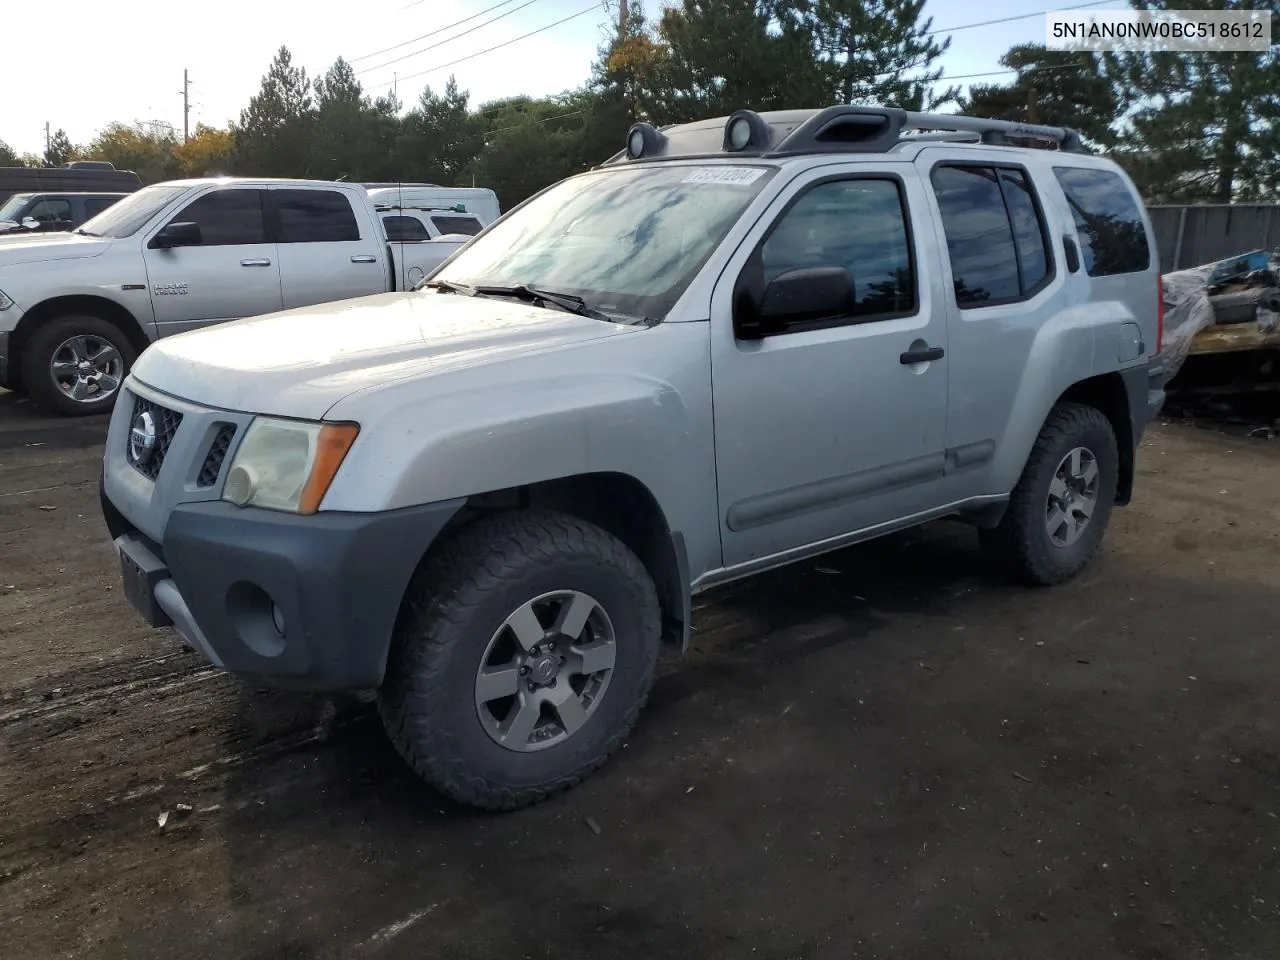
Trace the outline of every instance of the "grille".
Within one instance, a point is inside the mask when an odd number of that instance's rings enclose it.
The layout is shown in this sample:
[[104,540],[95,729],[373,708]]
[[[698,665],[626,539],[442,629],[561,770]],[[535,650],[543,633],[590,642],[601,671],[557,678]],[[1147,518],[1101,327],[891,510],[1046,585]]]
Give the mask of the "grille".
[[[126,441],[128,462],[149,479],[155,480],[161,469],[169,448],[182,420],[182,414],[154,403],[142,397],[135,397],[134,411]],[[144,438],[151,435],[154,430],[154,443],[148,448]]]
[[197,481],[197,486],[203,488],[213,487],[216,483],[231,443],[235,435],[236,429],[235,424],[227,423],[219,423],[216,435],[202,465]]

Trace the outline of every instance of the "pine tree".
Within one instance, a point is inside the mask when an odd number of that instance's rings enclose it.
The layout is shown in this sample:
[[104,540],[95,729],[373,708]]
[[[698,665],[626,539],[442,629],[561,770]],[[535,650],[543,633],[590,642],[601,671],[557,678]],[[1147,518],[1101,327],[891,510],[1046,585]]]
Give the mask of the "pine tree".
[[311,89],[305,69],[293,66],[292,57],[287,47],[281,46],[262,82],[260,90],[241,113],[239,122],[234,129],[237,169],[245,174],[303,177],[310,175],[312,167],[312,134],[314,111]]
[[[1125,111],[1117,154],[1150,202],[1228,202],[1250,199],[1276,199],[1280,188],[1280,64],[1276,45],[1265,52],[1124,52],[1106,55],[1107,67]],[[1195,8],[1219,10],[1270,10],[1273,24],[1280,20],[1280,0],[1199,0]],[[1169,10],[1189,8],[1185,0],[1130,0],[1135,9]]]

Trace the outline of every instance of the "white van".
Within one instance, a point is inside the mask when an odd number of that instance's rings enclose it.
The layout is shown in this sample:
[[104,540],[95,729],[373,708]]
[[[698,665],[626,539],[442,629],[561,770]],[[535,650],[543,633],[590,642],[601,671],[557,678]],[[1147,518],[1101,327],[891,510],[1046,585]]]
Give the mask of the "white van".
[[407,185],[368,187],[368,192],[378,210],[400,209],[429,211],[433,217],[439,216],[445,219],[437,224],[440,234],[469,233],[479,232],[468,229],[453,229],[464,225],[460,222],[449,224],[448,219],[450,214],[468,215],[479,221],[482,228],[500,217],[499,201],[493,190],[485,188],[452,188],[429,185]]

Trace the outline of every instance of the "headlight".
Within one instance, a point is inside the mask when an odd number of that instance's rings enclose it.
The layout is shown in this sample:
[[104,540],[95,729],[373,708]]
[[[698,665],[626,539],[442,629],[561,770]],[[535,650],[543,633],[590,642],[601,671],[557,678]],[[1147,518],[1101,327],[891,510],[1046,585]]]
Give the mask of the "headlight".
[[221,498],[234,504],[308,514],[316,512],[346,454],[355,440],[359,429],[356,424],[329,424],[258,417],[252,422],[232,461]]
[[10,298],[2,291],[0,291],[0,311],[4,311],[14,306],[14,301]]

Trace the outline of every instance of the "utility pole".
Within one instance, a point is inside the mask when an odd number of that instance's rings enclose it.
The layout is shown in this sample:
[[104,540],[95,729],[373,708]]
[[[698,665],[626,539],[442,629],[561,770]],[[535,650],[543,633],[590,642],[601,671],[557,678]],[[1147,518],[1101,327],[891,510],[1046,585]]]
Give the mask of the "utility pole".
[[629,17],[628,0],[619,0],[619,33],[626,33]]
[[188,75],[188,70],[184,68],[184,75],[182,95],[183,99],[184,123],[184,143],[189,139],[189,115],[190,111],[189,92],[190,81]]
[[1026,108],[1026,119],[1028,123],[1034,124],[1038,123],[1037,104],[1037,92],[1035,87],[1031,86],[1028,90],[1028,94]]
[[51,140],[50,123],[46,120],[45,130],[46,150],[45,152],[47,156],[51,149]]

